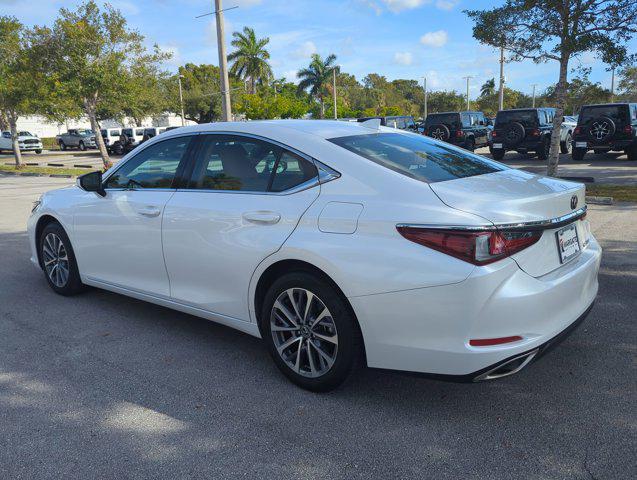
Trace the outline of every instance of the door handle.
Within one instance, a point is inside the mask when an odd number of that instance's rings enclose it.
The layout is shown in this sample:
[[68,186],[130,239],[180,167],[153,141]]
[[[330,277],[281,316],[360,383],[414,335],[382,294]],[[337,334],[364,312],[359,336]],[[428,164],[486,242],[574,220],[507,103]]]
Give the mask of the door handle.
[[281,219],[281,215],[275,212],[267,211],[256,211],[252,212],[247,212],[243,213],[242,218],[247,221],[252,223],[265,225],[278,223]]
[[143,216],[150,217],[157,217],[161,213],[160,209],[155,207],[149,206],[138,210],[138,213]]

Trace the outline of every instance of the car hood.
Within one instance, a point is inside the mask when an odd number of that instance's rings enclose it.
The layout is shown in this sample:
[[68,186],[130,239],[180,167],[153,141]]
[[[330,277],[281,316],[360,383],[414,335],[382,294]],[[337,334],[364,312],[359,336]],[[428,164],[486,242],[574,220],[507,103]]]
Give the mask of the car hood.
[[[494,223],[509,223],[532,222],[556,218],[570,213],[585,204],[585,190],[584,185],[529,173],[515,169],[507,169],[498,172],[429,184],[433,191],[443,202],[453,208],[478,215]],[[576,203],[576,207],[572,209],[571,202]],[[577,196],[577,202],[571,199]]]
[[18,140],[20,141],[27,140],[31,140],[31,139],[40,141],[40,139],[39,137],[31,136],[18,136]]

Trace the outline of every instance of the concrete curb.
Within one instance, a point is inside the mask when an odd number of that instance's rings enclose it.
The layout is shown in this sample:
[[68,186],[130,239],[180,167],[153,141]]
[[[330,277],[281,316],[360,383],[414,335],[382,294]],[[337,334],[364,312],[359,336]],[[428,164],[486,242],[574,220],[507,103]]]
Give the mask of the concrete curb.
[[615,202],[614,201],[613,197],[605,196],[585,196],[585,201],[589,204],[607,205],[611,205]]
[[67,178],[77,178],[73,175],[67,174],[46,174],[30,172],[22,172],[4,171],[0,170],[0,175],[15,176],[39,177]]

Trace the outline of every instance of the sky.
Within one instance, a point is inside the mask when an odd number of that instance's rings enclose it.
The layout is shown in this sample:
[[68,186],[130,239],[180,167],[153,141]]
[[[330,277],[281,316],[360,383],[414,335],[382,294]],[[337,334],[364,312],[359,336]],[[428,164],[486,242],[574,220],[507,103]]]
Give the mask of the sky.
[[[311,54],[319,53],[322,57],[334,52],[343,72],[354,74],[359,81],[368,73],[378,73],[390,80],[401,78],[422,80],[425,75],[430,90],[456,90],[464,93],[466,84],[462,77],[470,76],[470,95],[475,98],[483,81],[499,75],[498,52],[475,41],[472,36],[472,23],[463,12],[464,9],[488,8],[503,3],[493,0],[223,0],[223,8],[239,7],[225,12],[226,45],[229,53],[232,32],[251,26],[259,37],[270,37],[269,49],[274,76],[296,82],[296,72],[308,64]],[[166,66],[170,71],[187,62],[218,64],[215,16],[194,18],[213,10],[213,0],[110,0],[111,4],[122,11],[131,26],[144,35],[149,45],[156,44],[174,54]],[[507,86],[530,94],[534,83],[540,91],[557,81],[558,67],[556,62],[541,64],[526,61],[506,64]],[[13,15],[26,24],[49,24],[61,6],[71,8],[78,2],[49,0],[0,0],[0,14]],[[571,63],[571,67],[591,67],[591,79],[610,88],[610,74],[592,54],[585,54]],[[637,40],[632,40],[629,50],[637,52]]]

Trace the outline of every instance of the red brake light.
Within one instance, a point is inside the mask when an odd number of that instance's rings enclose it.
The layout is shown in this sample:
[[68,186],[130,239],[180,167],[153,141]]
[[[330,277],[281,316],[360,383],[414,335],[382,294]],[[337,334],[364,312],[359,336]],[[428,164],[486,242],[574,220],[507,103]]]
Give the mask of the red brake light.
[[632,126],[630,125],[626,125],[624,128],[624,133],[631,134],[632,134]]
[[474,230],[449,230],[407,226],[398,226],[397,230],[406,239],[476,265],[484,265],[489,264],[514,254],[536,243],[542,235],[542,231],[524,231]]
[[579,135],[581,132],[581,128],[582,127],[578,126],[574,129],[574,134],[577,135]]
[[540,131],[538,129],[534,129],[530,132],[532,136],[540,136]]
[[497,133],[494,129],[491,134],[492,138],[497,137]]
[[522,336],[508,336],[510,337],[505,337],[486,339],[471,339],[468,343],[472,346],[490,346],[514,342],[522,340]]
[[457,130],[456,133],[456,137],[463,137],[465,135],[464,131],[460,130]]

